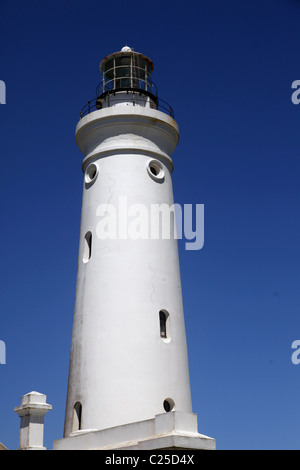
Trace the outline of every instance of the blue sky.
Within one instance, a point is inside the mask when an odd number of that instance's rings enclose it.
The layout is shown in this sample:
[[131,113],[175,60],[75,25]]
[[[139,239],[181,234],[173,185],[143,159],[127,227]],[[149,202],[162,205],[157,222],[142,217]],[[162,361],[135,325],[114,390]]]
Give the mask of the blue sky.
[[73,136],[81,107],[95,95],[95,89],[101,78],[98,66],[103,57],[128,45],[150,57],[155,67],[153,75],[160,97],[172,105],[180,130],[180,142],[174,154],[174,192],[176,203],[205,204],[205,244],[201,251],[186,251],[183,240],[179,242],[182,283],[189,355],[193,410],[198,414],[199,432],[215,437],[218,449],[300,449],[300,366],[291,362],[291,343],[300,337],[300,297],[299,146],[300,107],[291,102],[291,83],[299,78],[300,0],[223,0],[128,2],[115,1],[114,5],[94,0],[27,1],[3,0],[0,9],[0,79],[7,83],[6,105],[0,105],[1,136],[0,141],[1,168],[0,205],[2,257],[0,308],[1,314],[0,339],[6,343],[7,363],[0,365],[0,441],[11,449],[19,447],[19,418],[13,411],[24,394],[34,389],[45,394],[54,408],[45,417],[45,446],[52,448],[53,439],[62,438],[76,280],[82,188],[81,155]]

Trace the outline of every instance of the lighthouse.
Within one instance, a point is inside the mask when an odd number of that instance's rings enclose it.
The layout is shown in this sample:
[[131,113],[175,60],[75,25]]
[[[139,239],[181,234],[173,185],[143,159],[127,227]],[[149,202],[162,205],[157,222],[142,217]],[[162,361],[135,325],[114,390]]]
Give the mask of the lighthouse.
[[[148,57],[126,46],[120,50],[105,57],[100,64],[102,79],[96,90],[96,97],[83,108],[76,129],[76,142],[83,155],[83,191],[76,290],[64,431],[64,437],[54,442],[54,449],[153,449],[168,448],[215,449],[215,439],[198,433],[197,416],[192,410],[187,348],[175,222],[172,180],[173,165],[172,156],[180,137],[172,108],[158,97],[157,89],[152,79],[153,63]],[[162,226],[163,210],[167,209],[167,231]]]

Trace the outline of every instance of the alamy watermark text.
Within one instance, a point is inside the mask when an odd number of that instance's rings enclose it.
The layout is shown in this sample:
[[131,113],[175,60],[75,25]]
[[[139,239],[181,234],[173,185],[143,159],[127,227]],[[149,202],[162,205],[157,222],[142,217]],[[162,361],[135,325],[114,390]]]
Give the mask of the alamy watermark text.
[[6,346],[4,341],[0,340],[0,364],[6,364]]
[[300,364],[300,340],[294,340],[292,343],[291,348],[295,350],[292,354],[291,359],[293,364],[297,365]]
[[291,100],[293,104],[298,105],[300,102],[300,80],[294,80],[292,83],[291,88],[296,90],[292,93],[291,97]]
[[99,219],[96,225],[96,233],[98,238],[102,240],[109,239],[153,240],[164,239],[186,239],[185,246],[186,250],[200,250],[204,244],[204,204],[196,204],[193,208],[193,204],[175,204],[169,205],[165,203],[159,204],[152,204],[148,206],[140,203],[128,204],[127,196],[120,196],[116,205],[107,203],[101,204],[96,208],[96,215]]
[[0,104],[6,104],[6,86],[4,81],[2,80],[0,80]]

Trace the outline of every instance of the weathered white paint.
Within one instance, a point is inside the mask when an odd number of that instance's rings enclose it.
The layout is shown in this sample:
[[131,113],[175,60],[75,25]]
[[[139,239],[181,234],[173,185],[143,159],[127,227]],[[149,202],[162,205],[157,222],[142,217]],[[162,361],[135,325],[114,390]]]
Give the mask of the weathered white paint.
[[[171,398],[175,403],[176,410],[191,412],[191,402],[187,353],[177,243],[176,239],[164,240],[133,240],[129,239],[101,240],[97,238],[96,228],[98,223],[97,208],[100,204],[109,203],[118,208],[120,195],[126,195],[129,204],[139,202],[150,208],[151,203],[161,203],[174,204],[171,175],[172,164],[171,155],[178,141],[178,128],[174,120],[161,112],[136,106],[129,109],[121,106],[117,108],[108,108],[93,112],[79,122],[76,132],[76,140],[85,157],[83,165],[84,171],[91,162],[98,167],[98,175],[93,185],[84,182],[76,296],[65,429],[65,436],[71,433],[74,404],[79,401],[82,405],[81,429],[101,429],[151,418],[164,411],[163,403],[166,398]],[[159,313],[163,308],[170,316],[171,341],[167,343],[160,338]],[[148,174],[147,163],[153,159],[159,160],[164,168],[164,179],[162,183],[154,181]],[[91,258],[87,261],[86,232],[92,232]]]
[[[128,425],[142,427],[159,415],[172,414],[175,410],[189,416],[192,410],[186,338],[183,307],[177,242],[176,238],[164,239],[133,239],[129,237],[103,240],[97,237],[97,225],[100,219],[99,208],[102,204],[115,205],[118,219],[126,214],[118,213],[120,197],[126,196],[128,204],[142,203],[151,213],[151,205],[164,203],[170,206],[174,204],[171,174],[173,169],[172,154],[176,147],[179,137],[178,127],[174,119],[142,102],[134,105],[129,99],[126,104],[121,103],[92,112],[79,121],[76,130],[76,141],[84,157],[82,168],[84,172],[83,191],[77,281],[64,435],[64,439],[55,442],[55,448],[76,447],[76,442],[85,448],[91,448],[90,437],[101,431],[101,438],[96,447],[101,446],[112,428]],[[167,314],[167,338],[161,338],[159,313],[163,309]],[[148,166],[151,161],[156,162],[162,176],[156,178],[150,174]],[[164,403],[167,399],[171,409],[167,414]],[[127,440],[132,438],[126,432],[121,439]],[[78,441],[78,435],[84,435],[83,440]],[[120,442],[116,440],[109,445]]]
[[73,433],[68,437],[54,441],[54,450],[82,450],[86,449],[95,450],[146,450],[179,448],[184,449],[215,450],[215,439],[206,436],[197,432],[197,418],[196,414],[175,411],[158,415],[151,419],[119,426],[103,430],[96,430],[80,431]]

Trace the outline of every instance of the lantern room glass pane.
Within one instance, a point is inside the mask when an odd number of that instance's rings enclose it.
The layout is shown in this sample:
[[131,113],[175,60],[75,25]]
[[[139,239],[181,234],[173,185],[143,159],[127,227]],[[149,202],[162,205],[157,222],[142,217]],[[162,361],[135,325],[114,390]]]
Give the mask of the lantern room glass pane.
[[116,80],[115,84],[115,88],[130,88],[132,87],[130,77],[131,79],[131,57],[129,56],[123,56],[115,59],[115,76]]
[[116,89],[133,88],[152,91],[151,74],[151,66],[149,62],[138,54],[127,54],[129,55],[124,55],[107,60],[103,67],[103,76],[104,80],[103,87],[103,91]]

